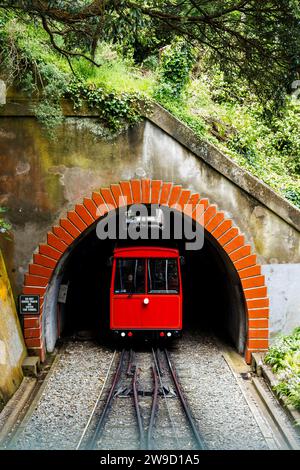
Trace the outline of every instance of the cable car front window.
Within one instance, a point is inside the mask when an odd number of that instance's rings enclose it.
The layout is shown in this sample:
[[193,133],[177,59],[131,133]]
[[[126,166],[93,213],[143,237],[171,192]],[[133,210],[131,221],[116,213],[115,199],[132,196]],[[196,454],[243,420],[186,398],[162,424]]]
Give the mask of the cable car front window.
[[114,289],[115,294],[145,294],[145,260],[141,258],[138,259],[117,259],[116,263],[116,267]]
[[179,284],[177,262],[177,258],[171,258],[169,259],[164,258],[160,259],[148,259],[148,292],[153,293],[174,294],[179,293]]

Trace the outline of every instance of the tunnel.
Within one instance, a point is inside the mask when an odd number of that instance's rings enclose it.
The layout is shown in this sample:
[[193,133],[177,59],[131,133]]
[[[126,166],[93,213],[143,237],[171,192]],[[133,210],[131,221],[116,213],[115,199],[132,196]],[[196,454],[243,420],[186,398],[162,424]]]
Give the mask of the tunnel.
[[[160,238],[151,239],[151,230],[148,231],[148,240],[99,239],[97,235],[97,224],[95,224],[84,233],[59,267],[52,281],[56,286],[55,294],[51,295],[52,314],[56,319],[56,328],[46,331],[47,348],[52,348],[57,337],[70,336],[77,339],[87,339],[94,338],[99,341],[106,341],[111,338],[109,326],[110,302],[110,287],[112,272],[111,261],[115,247],[142,246],[158,246],[178,248],[182,261],[181,268],[183,303],[183,332],[195,328],[212,333],[231,344],[241,353],[245,351],[246,333],[246,315],[243,292],[239,278],[228,255],[220,249],[208,232],[204,231],[204,242],[200,249],[190,249],[184,234],[184,223],[192,225],[192,233],[203,229],[196,222],[179,212],[164,208],[164,212],[170,212],[170,232],[167,239],[163,239],[163,230],[158,230],[155,236]],[[118,218],[118,209],[110,212],[99,222],[103,224],[107,223],[107,218]],[[174,227],[176,222],[182,225],[182,239],[176,238]],[[66,290],[65,298],[61,298],[59,291]],[[149,214],[152,207],[148,206]]]

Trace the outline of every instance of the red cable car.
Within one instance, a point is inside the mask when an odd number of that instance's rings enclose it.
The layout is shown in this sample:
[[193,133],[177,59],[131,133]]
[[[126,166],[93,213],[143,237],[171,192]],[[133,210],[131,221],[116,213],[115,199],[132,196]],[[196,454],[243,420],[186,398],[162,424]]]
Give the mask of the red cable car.
[[182,328],[182,289],[179,251],[175,249],[156,247],[128,247],[126,248],[118,248],[114,250],[110,297],[110,329],[124,337],[132,337],[139,333],[154,333],[161,337],[167,337],[178,336]]

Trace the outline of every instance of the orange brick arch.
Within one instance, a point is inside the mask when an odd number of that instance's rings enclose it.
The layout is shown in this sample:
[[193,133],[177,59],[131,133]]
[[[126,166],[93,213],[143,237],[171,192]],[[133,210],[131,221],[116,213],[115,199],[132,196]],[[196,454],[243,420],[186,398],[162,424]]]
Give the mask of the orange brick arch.
[[[45,353],[43,344],[42,317],[44,297],[51,278],[60,259],[73,242],[92,224],[111,209],[125,204],[124,195],[128,205],[136,203],[153,204],[159,204],[172,207],[176,204],[176,208],[186,214],[187,204],[195,208],[192,217],[208,231],[225,251],[231,260],[239,276],[244,294],[247,313],[247,321],[248,331],[245,354],[246,362],[251,361],[251,352],[264,351],[268,348],[268,333],[269,301],[264,277],[261,273],[261,267],[257,262],[257,256],[251,251],[251,246],[245,243],[245,239],[231,219],[225,217],[224,212],[218,210],[217,206],[209,203],[208,199],[172,183],[159,180],[142,179],[138,180],[123,181],[118,184],[113,184],[108,188],[102,188],[98,191],[93,192],[91,198],[86,198],[64,217],[47,234],[47,242],[40,244],[33,256],[33,260],[29,265],[28,271],[25,275],[23,294],[40,294],[40,317],[27,315],[24,318],[24,335],[26,344],[29,350],[44,359]],[[201,206],[201,211],[195,209],[197,205]],[[104,207],[99,215],[99,206]],[[193,215],[197,211],[197,218]]]

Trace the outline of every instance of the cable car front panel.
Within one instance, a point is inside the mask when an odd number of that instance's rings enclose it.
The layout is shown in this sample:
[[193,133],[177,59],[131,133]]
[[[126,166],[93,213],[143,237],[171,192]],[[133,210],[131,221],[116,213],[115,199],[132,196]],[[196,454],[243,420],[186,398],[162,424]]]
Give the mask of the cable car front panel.
[[179,255],[178,250],[174,249],[146,247],[138,248],[122,248],[114,250],[114,256],[110,298],[110,326],[112,330],[182,330],[182,294]]

